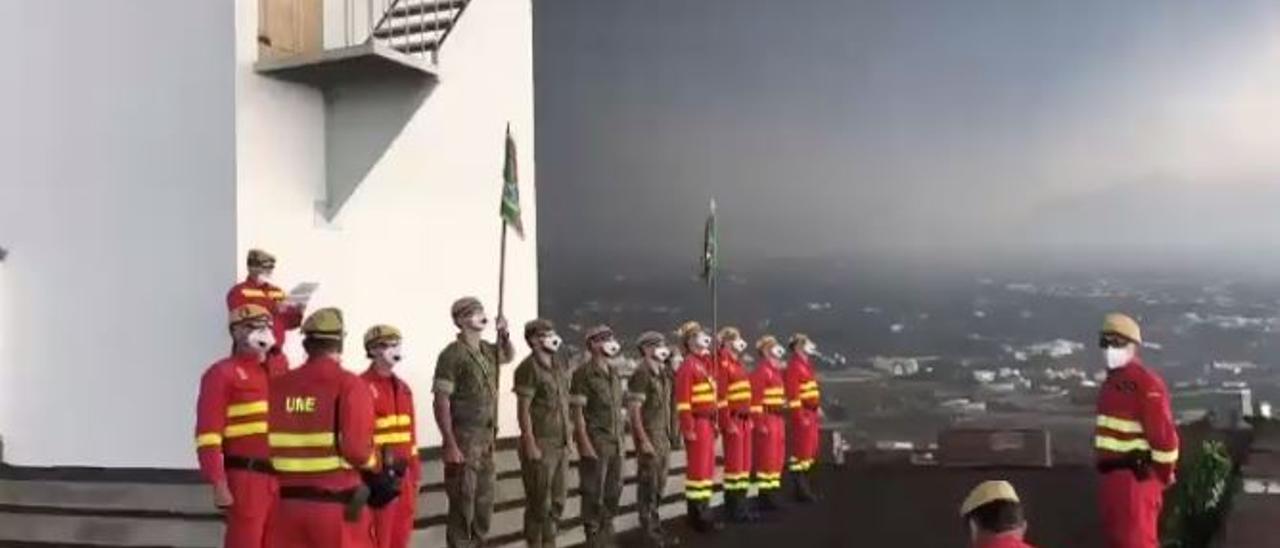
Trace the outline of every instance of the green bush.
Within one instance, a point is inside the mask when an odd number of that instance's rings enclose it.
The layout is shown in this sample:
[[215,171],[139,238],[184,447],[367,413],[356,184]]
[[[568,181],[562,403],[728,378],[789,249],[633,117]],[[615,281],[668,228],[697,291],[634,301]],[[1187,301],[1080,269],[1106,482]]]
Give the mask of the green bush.
[[1161,545],[1166,548],[1206,548],[1218,532],[1238,483],[1235,468],[1225,445],[1217,441],[1205,441],[1197,454],[1181,464],[1178,474],[1178,481],[1165,495],[1165,505],[1161,526]]

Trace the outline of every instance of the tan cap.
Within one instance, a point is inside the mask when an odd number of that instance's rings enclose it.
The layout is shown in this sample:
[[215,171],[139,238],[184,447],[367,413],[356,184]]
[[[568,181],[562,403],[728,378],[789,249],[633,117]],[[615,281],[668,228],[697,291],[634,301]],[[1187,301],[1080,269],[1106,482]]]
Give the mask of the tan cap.
[[1142,340],[1140,326],[1134,319],[1124,314],[1116,313],[1106,315],[1101,331],[1101,333],[1105,335],[1109,334],[1121,336],[1135,343],[1141,344]]
[[741,332],[735,327],[727,326],[719,330],[718,339],[722,342],[734,340],[742,338]]
[[344,325],[342,312],[336,308],[322,308],[311,314],[304,322],[301,329],[304,335],[311,338],[341,340],[344,335]]
[[600,324],[587,329],[585,333],[585,339],[588,344],[613,337],[614,333],[610,327],[604,324]]
[[246,263],[249,268],[274,268],[276,259],[272,254],[260,249],[251,249],[248,254]]
[[687,321],[678,328],[677,333],[683,341],[686,341],[696,334],[704,332],[704,330],[700,323],[696,321]]
[[659,346],[665,344],[665,339],[663,335],[655,331],[646,331],[637,338],[636,344],[638,348],[643,348],[653,346]]
[[524,327],[524,338],[529,339],[540,336],[555,331],[554,324],[550,320],[539,318],[527,322]]
[[453,319],[457,320],[465,317],[471,314],[483,306],[479,299],[469,296],[457,299],[451,306],[451,315]]
[[367,330],[364,336],[364,344],[366,348],[373,346],[380,343],[393,341],[397,342],[402,339],[402,332],[394,326],[382,324],[373,326]]
[[989,503],[999,501],[1020,502],[1017,494],[1014,488],[1009,482],[1001,480],[989,480],[981,483],[974,488],[964,500],[960,508],[960,514],[963,518],[976,509]]
[[271,321],[272,315],[270,311],[261,305],[253,304],[246,304],[237,307],[231,310],[228,315],[228,326],[234,326],[239,324],[256,320],[263,320],[268,323]]
[[766,335],[757,340],[755,347],[759,353],[766,353],[770,348],[779,344],[779,341],[772,335]]
[[790,339],[787,346],[794,349],[797,345],[801,345],[807,343],[812,342],[808,335],[801,333],[795,333]]

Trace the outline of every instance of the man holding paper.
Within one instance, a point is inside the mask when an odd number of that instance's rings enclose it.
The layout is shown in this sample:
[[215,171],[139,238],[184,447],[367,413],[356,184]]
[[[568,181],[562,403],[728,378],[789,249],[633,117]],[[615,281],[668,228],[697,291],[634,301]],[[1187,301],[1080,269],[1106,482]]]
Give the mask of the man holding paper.
[[228,310],[250,304],[261,306],[272,313],[272,328],[275,344],[269,351],[267,359],[270,367],[288,368],[288,360],[282,352],[286,331],[296,329],[301,325],[307,302],[315,288],[315,284],[301,284],[288,296],[278,287],[270,283],[276,260],[274,256],[260,249],[253,249],[248,252],[247,262],[248,276],[246,280],[232,287],[225,296]]

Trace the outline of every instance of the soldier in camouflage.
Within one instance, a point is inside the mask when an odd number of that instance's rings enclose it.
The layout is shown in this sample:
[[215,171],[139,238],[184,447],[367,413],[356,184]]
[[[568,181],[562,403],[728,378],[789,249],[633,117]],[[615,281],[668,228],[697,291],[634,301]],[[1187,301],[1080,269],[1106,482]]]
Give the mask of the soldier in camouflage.
[[677,540],[664,534],[658,512],[667,480],[669,460],[673,442],[679,439],[678,430],[673,427],[673,376],[665,363],[671,353],[661,333],[651,331],[642,334],[636,342],[643,358],[628,382],[628,405],[634,442],[637,450],[637,503],[642,532],[648,545],[655,548],[675,545]]
[[443,439],[446,490],[449,502],[446,536],[448,547],[481,547],[489,530],[494,501],[494,450],[497,428],[499,366],[510,362],[514,353],[504,317],[496,318],[498,338],[496,344],[481,340],[481,335],[489,321],[481,302],[473,297],[465,297],[452,304],[451,313],[460,334],[439,354],[433,382],[435,418]]
[[617,512],[622,488],[621,472],[624,428],[622,418],[623,391],[620,376],[609,364],[610,359],[618,355],[622,348],[609,327],[601,325],[589,329],[586,333],[586,343],[592,359],[578,368],[572,376],[570,401],[576,424],[576,437],[580,456],[579,469],[583,525],[588,548],[615,546],[613,518]]
[[514,374],[514,391],[518,400],[518,417],[521,433],[519,451],[526,502],[524,517],[524,537],[529,548],[554,548],[560,519],[564,510],[566,495],[565,480],[570,434],[572,426],[569,416],[568,400],[570,388],[570,375],[567,364],[557,354],[562,342],[551,321],[538,319],[525,324],[524,337],[532,352],[517,367]]

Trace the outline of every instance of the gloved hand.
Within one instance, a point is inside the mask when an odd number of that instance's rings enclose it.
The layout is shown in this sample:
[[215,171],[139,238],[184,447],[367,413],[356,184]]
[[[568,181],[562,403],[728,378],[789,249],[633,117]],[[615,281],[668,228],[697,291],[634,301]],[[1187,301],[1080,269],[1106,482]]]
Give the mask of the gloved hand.
[[361,475],[364,482],[370,491],[368,504],[371,508],[378,509],[385,507],[395,500],[400,495],[400,488],[403,472],[398,472],[393,468],[387,468],[379,471],[362,471]]

